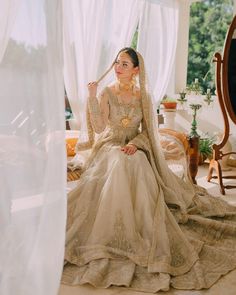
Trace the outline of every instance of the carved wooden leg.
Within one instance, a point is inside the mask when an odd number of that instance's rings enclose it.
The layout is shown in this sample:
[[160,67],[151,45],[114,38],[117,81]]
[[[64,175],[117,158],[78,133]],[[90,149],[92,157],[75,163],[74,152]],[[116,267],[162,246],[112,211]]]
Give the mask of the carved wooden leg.
[[217,175],[220,187],[220,190],[223,195],[225,195],[225,191],[222,179],[222,170],[219,162],[217,161],[215,161],[215,168]]
[[209,183],[212,178],[212,176],[214,168],[214,161],[216,161],[212,159],[210,162],[209,167],[207,179],[207,180]]
[[[210,183],[211,178],[217,178],[220,186],[220,190],[223,195],[225,195],[225,191],[222,179],[222,171],[219,161],[212,159],[210,163],[208,175],[207,179]],[[217,171],[216,172],[216,176],[212,176],[213,170]]]

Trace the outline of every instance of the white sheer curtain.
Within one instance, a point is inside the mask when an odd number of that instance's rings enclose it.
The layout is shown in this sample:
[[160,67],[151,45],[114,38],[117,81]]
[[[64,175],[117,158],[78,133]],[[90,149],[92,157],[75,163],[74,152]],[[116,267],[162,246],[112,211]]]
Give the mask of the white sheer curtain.
[[141,6],[141,13],[139,25],[138,45],[137,48],[143,56],[145,61],[147,73],[149,78],[150,89],[152,89],[155,103],[155,107],[157,106],[164,95],[170,79],[173,68],[177,42],[178,20],[178,0],[140,0]]
[[[61,9],[60,0],[40,0],[34,1],[20,0],[12,32],[10,28],[12,21],[8,14],[15,15],[15,5],[12,11],[5,10],[7,21],[3,30],[9,33],[10,39],[0,66],[0,99],[1,103],[0,122],[0,198],[11,204],[11,209],[7,205],[1,210],[8,213],[8,219],[1,221],[0,262],[0,294],[5,295],[57,295],[63,263],[66,214],[66,168],[64,122],[64,103],[62,66]],[[6,34],[4,32],[4,44],[1,43],[1,48],[7,44]],[[1,16],[5,6],[1,6]]]
[[92,80],[96,80],[110,65],[119,49],[125,46],[130,46],[138,21],[138,12],[139,0],[98,0],[73,0],[69,1],[63,0],[63,7],[64,47],[64,75],[65,85],[69,100],[74,116],[81,123],[81,130],[85,130],[85,108],[87,97],[87,83]]
[[[20,4],[20,0],[0,0],[0,8],[1,6],[0,14],[0,62],[1,62],[5,52],[13,27],[17,11]],[[5,176],[3,171],[1,168],[1,161],[0,164],[0,185],[2,192],[0,196],[0,233],[4,233],[3,232],[6,226],[10,220],[10,213],[11,203],[10,198],[6,198],[5,195],[8,194],[8,188],[4,185],[6,182]]]
[[15,19],[18,8],[21,2],[21,0],[0,0],[0,61],[1,61],[5,51],[9,38]]

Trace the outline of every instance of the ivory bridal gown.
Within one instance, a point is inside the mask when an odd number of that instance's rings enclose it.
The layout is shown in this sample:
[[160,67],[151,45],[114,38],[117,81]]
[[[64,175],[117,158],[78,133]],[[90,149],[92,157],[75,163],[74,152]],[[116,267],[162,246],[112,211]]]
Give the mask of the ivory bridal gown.
[[[202,189],[198,187],[193,188],[185,187],[185,194],[189,196],[190,201],[185,211],[178,204],[179,187],[186,185],[173,176],[173,184],[170,189],[161,180],[164,176],[158,171],[158,167],[154,165],[153,156],[144,126],[142,132],[138,131],[143,117],[141,100],[135,99],[129,104],[123,104],[115,94],[109,88],[105,88],[101,97],[100,106],[96,98],[90,98],[89,102],[91,119],[95,130],[101,133],[94,147],[90,158],[77,186],[68,196],[68,214],[64,272],[62,278],[63,283],[72,285],[89,283],[96,287],[106,288],[112,285],[121,286],[136,290],[154,293],[160,290],[168,290],[170,286],[179,289],[195,289],[208,288],[218,280],[221,276],[236,267],[236,209],[218,198],[210,196]],[[129,142],[135,143],[139,150],[133,155],[128,155],[121,151],[121,146]],[[169,199],[176,197],[176,202]]]

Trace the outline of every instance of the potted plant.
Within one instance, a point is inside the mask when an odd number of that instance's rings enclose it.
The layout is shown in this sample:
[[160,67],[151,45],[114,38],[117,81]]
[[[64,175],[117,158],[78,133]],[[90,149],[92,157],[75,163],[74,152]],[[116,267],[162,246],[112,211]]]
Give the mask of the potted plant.
[[166,95],[165,95],[162,100],[161,103],[164,107],[166,109],[176,109],[177,105],[177,100],[173,98],[171,98]]
[[212,146],[215,142],[215,138],[214,136],[204,135],[204,137],[201,137],[199,143],[199,165],[202,165],[206,159],[211,159],[213,151]]

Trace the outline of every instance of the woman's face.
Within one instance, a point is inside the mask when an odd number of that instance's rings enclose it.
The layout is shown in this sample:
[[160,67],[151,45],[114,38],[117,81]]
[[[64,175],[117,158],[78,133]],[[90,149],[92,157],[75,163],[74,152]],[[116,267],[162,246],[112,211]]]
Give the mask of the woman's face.
[[138,72],[138,67],[134,67],[132,60],[128,54],[124,52],[121,52],[118,56],[114,66],[115,73],[117,78],[123,80],[131,80],[133,75],[136,75]]

